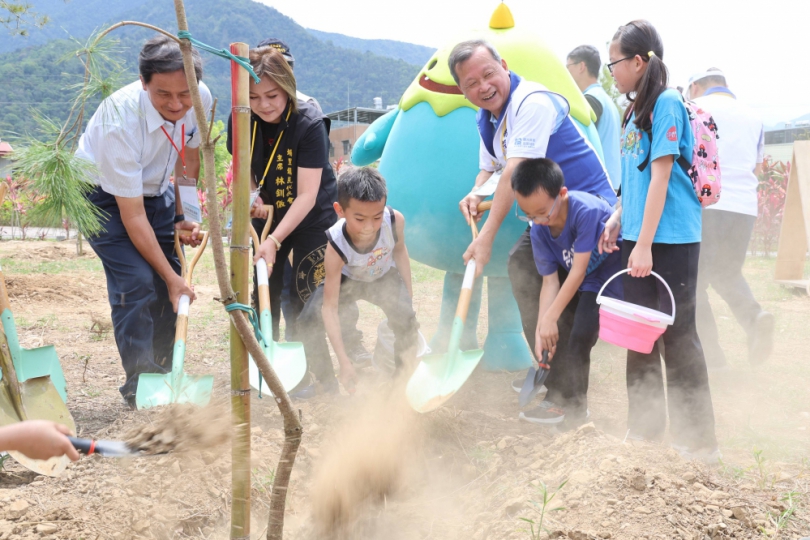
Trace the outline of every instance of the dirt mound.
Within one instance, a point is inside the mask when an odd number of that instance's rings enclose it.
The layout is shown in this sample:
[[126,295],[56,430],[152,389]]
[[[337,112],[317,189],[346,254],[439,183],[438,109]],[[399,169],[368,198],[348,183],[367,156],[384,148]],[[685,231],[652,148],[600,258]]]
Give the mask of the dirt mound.
[[75,241],[71,240],[70,242],[38,242],[33,244],[29,241],[19,241],[4,242],[4,256],[10,259],[36,262],[47,261],[57,261],[69,259],[88,258],[96,258],[97,256],[90,246],[85,242],[82,256],[77,255]]
[[216,402],[202,408],[188,404],[175,404],[160,408],[150,422],[130,429],[124,435],[125,442],[132,448],[147,454],[160,454],[172,451],[209,450],[226,443],[230,440],[232,427],[228,405],[224,402]]
[[17,301],[44,302],[57,302],[61,304],[68,302],[83,302],[99,300],[106,296],[106,291],[91,280],[68,274],[61,275],[39,274],[19,274],[5,277],[9,297]]

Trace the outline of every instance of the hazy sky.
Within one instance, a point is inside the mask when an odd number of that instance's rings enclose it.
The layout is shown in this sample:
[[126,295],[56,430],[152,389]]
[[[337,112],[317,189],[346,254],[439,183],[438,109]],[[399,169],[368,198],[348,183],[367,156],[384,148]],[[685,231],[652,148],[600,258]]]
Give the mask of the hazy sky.
[[[739,98],[759,109],[767,125],[810,113],[810,0],[773,0],[753,3],[728,0],[703,0],[695,3],[652,0],[644,2],[594,0],[507,0],[518,26],[533,27],[562,58],[577,45],[588,43],[599,47],[607,59],[606,43],[620,25],[637,18],[649,19],[661,34],[665,49],[664,59],[670,70],[673,85],[684,85],[691,74],[716,65],[725,71],[729,85]],[[258,0],[277,9],[304,27],[369,39],[390,39],[438,47],[460,32],[486,26],[498,2],[494,0],[414,0],[390,1],[344,0],[329,2],[306,0]]]

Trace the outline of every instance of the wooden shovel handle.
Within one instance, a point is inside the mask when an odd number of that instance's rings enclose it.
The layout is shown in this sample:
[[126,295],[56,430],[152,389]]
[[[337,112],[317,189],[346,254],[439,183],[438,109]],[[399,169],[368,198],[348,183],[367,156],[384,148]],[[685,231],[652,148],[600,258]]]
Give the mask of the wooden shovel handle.
[[270,228],[272,223],[274,211],[274,207],[271,205],[264,205],[264,208],[268,213],[265,225],[262,231],[260,240],[263,242],[265,241],[269,233]]
[[187,261],[180,242],[180,238],[190,239],[192,233],[185,231],[179,231],[175,230],[175,249],[181,264],[181,274],[184,278],[187,284],[191,287],[193,272],[196,265],[203,253],[207,244],[209,237],[209,231],[201,231],[202,235],[201,242],[194,255],[190,264]]
[[[492,200],[484,201],[478,204],[477,209],[479,214],[487,211],[491,209],[492,205]],[[478,235],[478,230],[477,225],[474,219],[470,219],[470,223],[473,239],[474,241]]]

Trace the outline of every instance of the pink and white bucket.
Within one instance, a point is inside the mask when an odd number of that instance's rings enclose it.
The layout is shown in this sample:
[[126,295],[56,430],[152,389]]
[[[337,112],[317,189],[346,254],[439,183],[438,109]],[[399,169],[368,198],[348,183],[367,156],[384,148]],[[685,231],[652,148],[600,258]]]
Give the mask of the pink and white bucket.
[[602,296],[603,291],[609,282],[622,274],[631,271],[626,269],[615,274],[607,280],[600,290],[596,300],[600,307],[600,325],[599,338],[607,342],[637,352],[645,354],[650,354],[656,341],[673,322],[675,317],[675,306],[674,297],[670,288],[666,281],[654,271],[650,273],[663,283],[667,290],[671,299],[672,309],[672,315],[621,300]]

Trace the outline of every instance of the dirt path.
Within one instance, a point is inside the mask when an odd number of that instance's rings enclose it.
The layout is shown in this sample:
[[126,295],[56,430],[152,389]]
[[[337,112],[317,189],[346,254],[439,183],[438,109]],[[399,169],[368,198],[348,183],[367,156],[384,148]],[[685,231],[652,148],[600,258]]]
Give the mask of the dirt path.
[[[810,533],[807,509],[810,472],[810,366],[806,361],[810,340],[810,299],[772,285],[772,260],[751,260],[745,270],[758,298],[777,316],[778,339],[773,359],[757,369],[749,366],[744,335],[723,303],[712,296],[731,370],[710,375],[724,466],[715,470],[684,461],[664,445],[625,442],[624,352],[601,342],[595,349],[589,397],[593,423],[573,433],[557,434],[517,421],[517,395],[508,386],[514,374],[477,372],[451,403],[434,413],[418,417],[392,398],[391,383],[364,369],[358,396],[320,397],[300,404],[306,433],[290,485],[286,537],[303,540],[326,538],[377,539],[531,539],[529,518],[538,531],[545,485],[554,499],[546,505],[540,538],[604,539],[679,538],[799,538]],[[230,507],[230,453],[228,444],[159,456],[127,460],[87,458],[71,466],[61,479],[40,478],[7,459],[0,474],[0,539],[44,539],[227,538]],[[55,344],[68,382],[70,408],[81,436],[119,439],[135,426],[152,425],[158,411],[126,411],[117,391],[124,378],[110,326],[104,274],[96,256],[75,257],[73,245],[48,242],[1,242],[0,254],[23,347]],[[187,369],[194,374],[215,374],[215,398],[228,399],[228,325],[217,302],[211,257],[205,255],[196,274],[198,301],[191,307]],[[254,397],[252,404],[253,538],[263,538],[270,486],[282,439],[280,417],[271,400]],[[442,284],[440,272],[415,264],[415,296],[422,331],[430,337],[437,323]],[[361,324],[367,347],[372,348],[380,310],[362,303]],[[335,514],[335,499],[352,502]],[[483,312],[479,330],[483,337],[487,323]],[[330,522],[327,533],[318,526]]]

